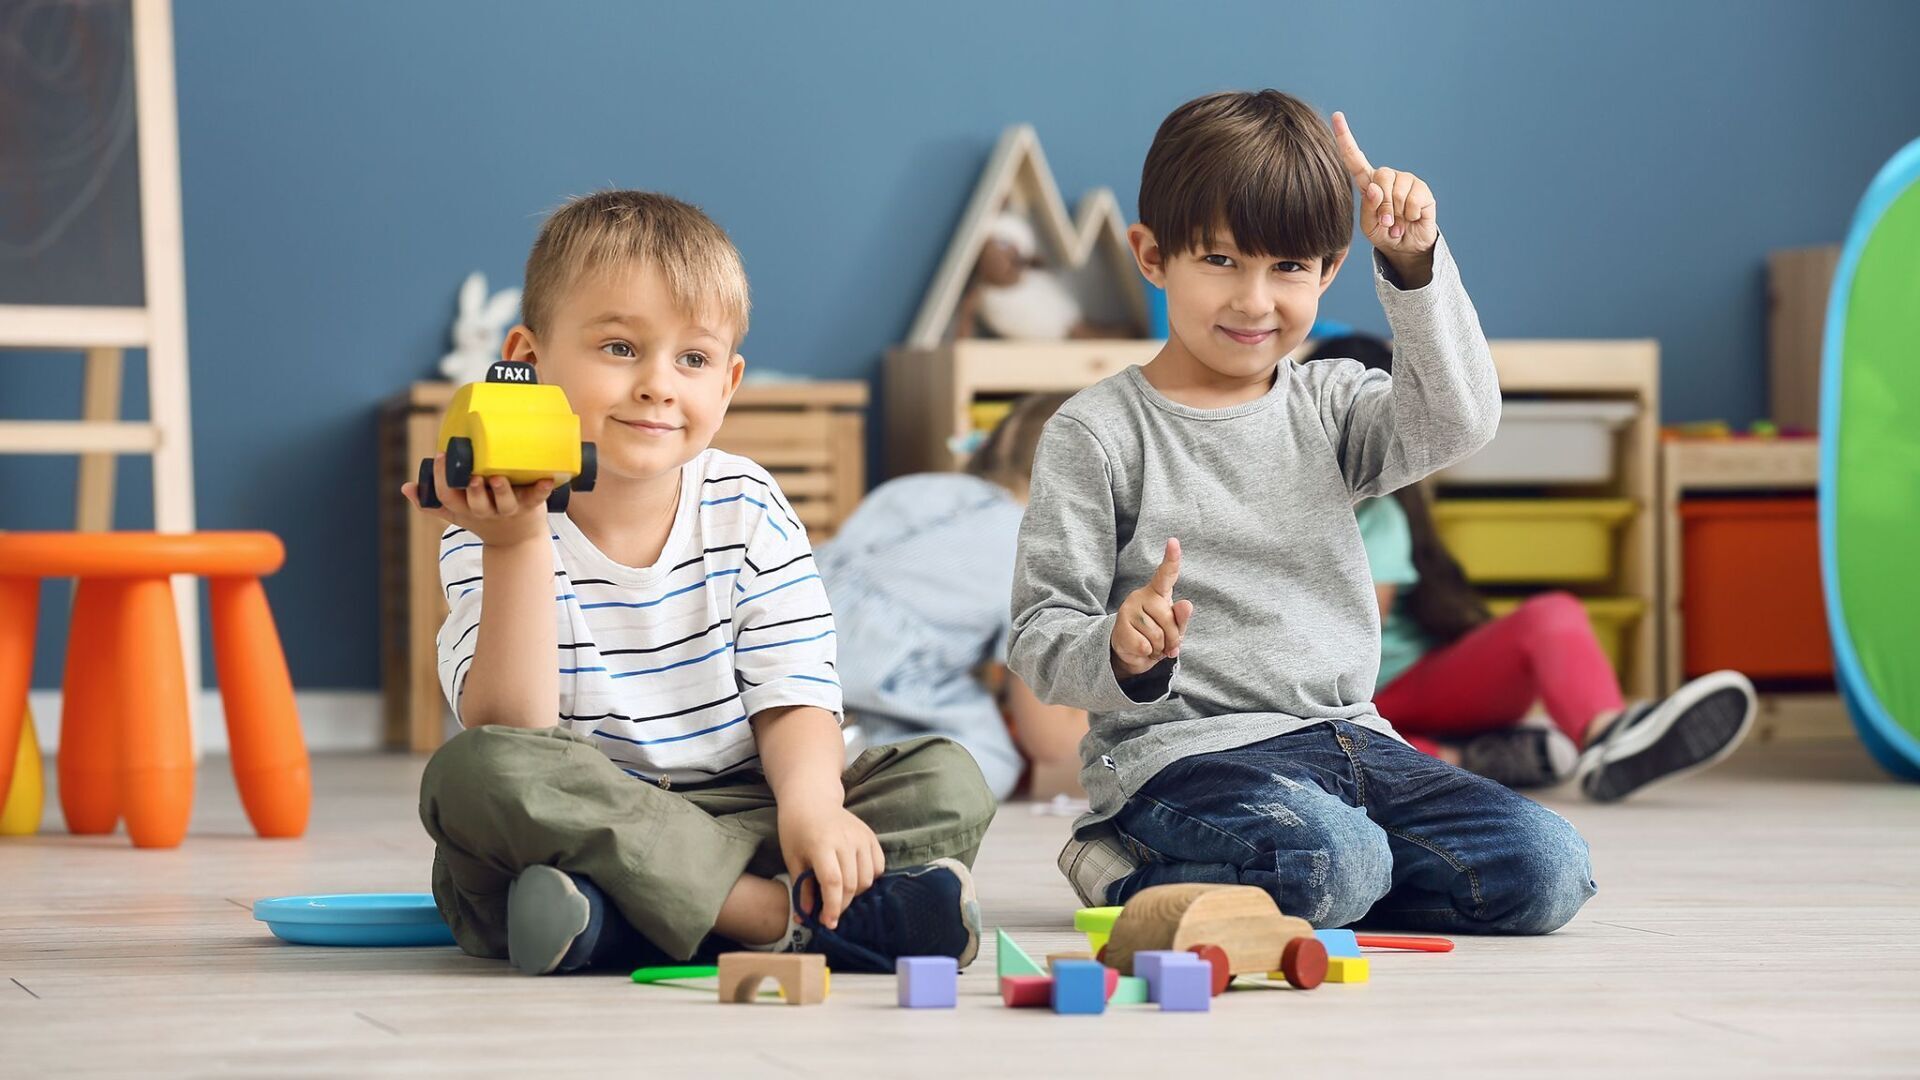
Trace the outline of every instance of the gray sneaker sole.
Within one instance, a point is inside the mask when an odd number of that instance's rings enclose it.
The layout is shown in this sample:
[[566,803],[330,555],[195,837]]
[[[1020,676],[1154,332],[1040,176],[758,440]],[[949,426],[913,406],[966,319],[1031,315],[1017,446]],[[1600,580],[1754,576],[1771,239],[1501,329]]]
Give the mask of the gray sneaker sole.
[[963,969],[970,965],[977,956],[981,939],[981,925],[978,900],[972,876],[967,867],[956,859],[943,858],[932,861],[929,866],[946,868],[955,874],[962,886],[961,905],[961,916],[968,935],[967,944],[956,961],[959,968]]
[[1581,789],[1595,801],[1615,802],[1656,782],[1672,780],[1706,768],[1724,759],[1736,749],[1753,723],[1756,699],[1750,683],[1742,676],[1727,672],[1701,677],[1664,702],[1634,731],[1624,733],[1621,743],[1597,747],[1600,762],[1582,777]]
[[572,944],[587,927],[590,915],[590,903],[567,874],[553,866],[534,866],[523,871],[508,888],[508,942],[509,960],[516,969],[528,975],[546,975],[554,971]]

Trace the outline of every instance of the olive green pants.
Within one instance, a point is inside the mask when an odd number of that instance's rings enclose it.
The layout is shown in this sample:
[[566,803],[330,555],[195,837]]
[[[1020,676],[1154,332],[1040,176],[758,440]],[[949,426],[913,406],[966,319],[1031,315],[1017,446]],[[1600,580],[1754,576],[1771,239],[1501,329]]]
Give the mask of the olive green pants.
[[[507,955],[507,891],[514,878],[529,865],[548,864],[589,878],[602,890],[631,925],[672,959],[686,960],[701,949],[731,888],[743,873],[771,877],[786,870],[778,842],[774,795],[761,775],[667,790],[623,773],[587,739],[559,728],[531,729],[491,726],[463,731],[434,753],[422,776],[420,816],[437,849],[433,869],[434,899],[460,945],[470,955],[499,958]],[[875,832],[890,868],[902,868],[949,856],[971,865],[997,806],[969,752],[948,739],[929,737],[866,750],[843,773],[847,807]]]

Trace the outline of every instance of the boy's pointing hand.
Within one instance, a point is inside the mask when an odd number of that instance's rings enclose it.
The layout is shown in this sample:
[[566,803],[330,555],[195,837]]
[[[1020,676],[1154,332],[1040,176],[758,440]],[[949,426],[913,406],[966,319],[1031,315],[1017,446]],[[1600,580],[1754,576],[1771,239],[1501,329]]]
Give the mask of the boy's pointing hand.
[[1149,582],[1129,595],[1123,602],[1113,625],[1111,647],[1113,664],[1119,677],[1132,677],[1148,671],[1163,659],[1178,656],[1182,639],[1193,611],[1193,604],[1187,600],[1174,601],[1173,592],[1180,570],[1181,550],[1178,539],[1168,539],[1162,562]]
[[1343,112],[1334,112],[1331,125],[1344,163],[1362,197],[1361,225],[1369,241],[1396,270],[1407,287],[1424,286],[1431,276],[1431,254],[1438,236],[1436,199],[1427,184],[1413,173],[1386,167],[1374,168],[1359,146]]

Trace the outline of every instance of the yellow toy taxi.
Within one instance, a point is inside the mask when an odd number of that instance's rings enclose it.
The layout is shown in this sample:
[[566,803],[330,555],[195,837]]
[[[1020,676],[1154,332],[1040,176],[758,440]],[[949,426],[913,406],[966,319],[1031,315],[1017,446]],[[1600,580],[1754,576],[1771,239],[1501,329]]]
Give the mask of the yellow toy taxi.
[[[581,441],[580,422],[560,387],[540,384],[533,364],[505,360],[491,365],[485,380],[458,388],[439,429],[438,446],[445,455],[448,484],[464,488],[474,476],[502,476],[518,487],[550,478],[557,484],[547,499],[549,511],[565,511],[571,490],[591,491],[597,471],[594,443]],[[432,458],[420,464],[418,482],[422,507],[441,506],[435,486]]]

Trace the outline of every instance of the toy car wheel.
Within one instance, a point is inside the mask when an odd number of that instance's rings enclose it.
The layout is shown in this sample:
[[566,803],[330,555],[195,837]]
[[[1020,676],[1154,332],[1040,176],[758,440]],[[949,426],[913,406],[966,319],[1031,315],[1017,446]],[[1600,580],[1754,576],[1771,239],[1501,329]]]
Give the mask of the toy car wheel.
[[473,446],[470,439],[463,437],[454,437],[449,440],[445,450],[446,458],[446,474],[450,486],[464,488],[471,480],[475,463]]
[[433,458],[422,459],[417,478],[417,496],[420,507],[429,509],[442,507],[442,503],[438,496],[434,477]]
[[1302,936],[1289,941],[1283,949],[1280,968],[1290,985],[1303,990],[1316,988],[1324,981],[1328,967],[1328,955],[1325,945],[1315,937]]
[[1232,975],[1227,955],[1223,949],[1218,946],[1209,944],[1191,946],[1188,951],[1210,964],[1212,970],[1211,985],[1211,995],[1216,997],[1225,992],[1231,982]]
[[580,470],[569,486],[582,492],[592,492],[597,475],[597,454],[595,444],[591,442],[583,442],[581,448],[581,461]]
[[546,500],[547,511],[552,512],[564,512],[568,506],[570,494],[570,486],[564,485],[552,490]]

